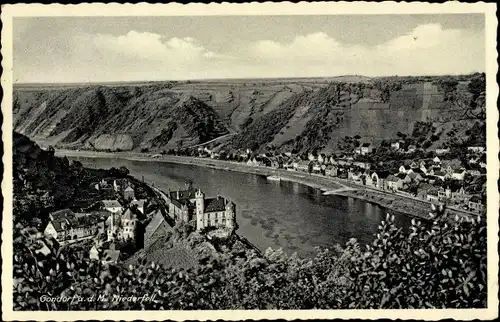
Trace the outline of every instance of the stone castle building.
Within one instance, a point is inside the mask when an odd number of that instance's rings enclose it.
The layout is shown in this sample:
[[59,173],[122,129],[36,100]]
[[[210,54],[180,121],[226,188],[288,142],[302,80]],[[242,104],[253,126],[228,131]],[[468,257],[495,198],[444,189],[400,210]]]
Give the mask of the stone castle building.
[[221,228],[226,228],[230,230],[234,230],[236,226],[235,215],[236,217],[236,207],[233,202],[221,196],[210,198],[206,198],[205,194],[199,189],[193,188],[191,184],[187,184],[186,190],[170,191],[168,195],[169,203],[169,214],[176,222],[181,221],[193,223],[198,231],[208,227]]

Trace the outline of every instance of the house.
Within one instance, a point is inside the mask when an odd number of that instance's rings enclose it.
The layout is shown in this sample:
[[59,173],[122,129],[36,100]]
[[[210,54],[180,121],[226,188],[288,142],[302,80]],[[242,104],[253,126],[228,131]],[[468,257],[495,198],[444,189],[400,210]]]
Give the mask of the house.
[[449,148],[439,148],[435,150],[435,152],[437,155],[441,155],[449,153],[450,149],[449,151]]
[[146,201],[145,199],[142,199],[138,200],[133,200],[130,204],[131,207],[136,206],[137,206],[137,209],[143,214],[145,214],[145,205]]
[[411,169],[419,169],[420,167],[419,163],[414,161],[412,161],[409,166],[410,166]]
[[314,154],[310,153],[308,155],[308,160],[310,161],[314,161],[316,160],[316,156]]
[[450,160],[442,160],[441,166],[444,171],[451,175],[453,172],[455,170],[463,168],[463,163],[458,159],[454,159]]
[[370,164],[366,162],[363,162],[357,161],[352,163],[354,164],[353,165],[363,169],[368,169],[370,168]]
[[121,204],[116,200],[102,200],[101,203],[101,207],[106,210],[112,213],[121,213],[123,210],[123,208]]
[[456,169],[458,170],[454,170],[451,176],[452,179],[463,181],[466,173],[466,170],[464,169]]
[[360,184],[363,184],[363,173],[359,171],[349,170],[348,173],[348,179]]
[[432,161],[436,164],[440,164],[441,163],[441,159],[437,156],[435,157],[434,157]]
[[470,211],[477,213],[482,213],[485,211],[486,207],[486,205],[485,198],[481,196],[475,195],[469,199],[468,206]]
[[254,158],[250,158],[247,162],[247,165],[252,166],[263,166],[264,164],[261,158],[252,157]]
[[438,197],[439,201],[443,201],[451,199],[451,190],[448,186],[446,189],[443,189],[441,186],[438,191]]
[[63,209],[49,214],[49,222],[44,230],[44,234],[53,238],[58,241],[62,245],[67,244],[87,239],[90,239],[96,235],[103,227],[104,218],[98,215],[92,214],[76,214],[69,209]]
[[312,169],[312,165],[311,161],[305,161],[301,160],[297,162],[297,166],[294,168],[298,171],[307,172],[309,172],[310,165]]
[[399,168],[399,173],[402,173],[407,174],[413,172],[412,168],[410,166],[406,165],[401,165]]
[[321,173],[322,168],[320,164],[313,164],[312,171],[314,173]]
[[447,177],[448,179],[448,174],[446,172],[438,170],[438,171],[433,172],[433,176],[440,179],[444,181]]
[[456,202],[463,202],[469,199],[470,197],[471,196],[467,194],[463,186],[459,187],[451,188],[451,199]]
[[97,241],[92,247],[89,252],[89,258],[92,260],[101,260],[102,263],[106,265],[111,263],[116,264],[118,261],[120,255],[120,251],[116,250],[116,246],[114,242],[105,242]]
[[325,175],[328,176],[333,177],[337,177],[338,173],[338,168],[335,166],[327,166],[325,170]]
[[395,191],[397,191],[403,188],[403,180],[400,178],[392,174],[388,176],[385,181],[385,189]]
[[124,199],[128,201],[135,199],[135,193],[134,189],[130,186],[129,186],[124,190],[123,195]]
[[371,171],[370,173],[367,169],[367,171],[365,171],[364,176],[364,182],[365,180],[364,184],[367,186],[373,186],[373,181],[371,175]]
[[374,149],[372,144],[370,143],[363,143],[360,148],[360,154],[363,155],[369,154],[373,152]]
[[400,148],[400,143],[398,142],[395,142],[391,143],[391,148],[394,150],[399,150]]
[[435,189],[429,189],[431,190],[427,191],[427,196],[426,200],[433,203],[439,203],[439,200],[438,189],[434,188]]
[[384,189],[385,187],[385,181],[390,174],[388,171],[376,171],[378,172],[373,172],[371,175],[372,181],[372,185],[377,188],[380,189]]
[[434,186],[430,184],[426,183],[420,183],[418,187],[417,198],[424,199],[422,200],[427,200],[427,194],[430,190],[434,189]]
[[221,196],[213,198],[206,198],[204,193],[199,189],[195,190],[190,184],[186,190],[176,191],[170,193],[170,203],[169,208],[170,216],[174,213],[174,220],[177,222],[181,221],[188,222],[192,222],[195,226],[197,231],[212,227],[215,228],[224,228],[230,231],[234,231],[236,224],[235,216],[236,214],[236,207],[233,202]]
[[137,224],[138,220],[136,214],[135,215],[129,207],[124,213],[121,217],[122,233],[122,237],[124,240],[131,239],[135,239],[136,233]]
[[323,154],[319,154],[317,160],[320,164],[322,164],[326,162],[327,160],[326,156]]
[[417,172],[413,172],[408,173],[405,178],[404,181],[406,183],[415,182],[419,182],[423,180],[423,178],[421,174]]
[[271,166],[273,168],[277,169],[281,167],[281,164],[278,158],[270,158]]
[[206,198],[203,192],[199,188],[196,194],[196,230],[200,231],[205,228],[212,227],[220,228],[223,227],[227,228],[232,231],[235,229],[236,222],[235,219],[236,207],[234,203],[227,199],[221,196],[218,196],[214,198]]

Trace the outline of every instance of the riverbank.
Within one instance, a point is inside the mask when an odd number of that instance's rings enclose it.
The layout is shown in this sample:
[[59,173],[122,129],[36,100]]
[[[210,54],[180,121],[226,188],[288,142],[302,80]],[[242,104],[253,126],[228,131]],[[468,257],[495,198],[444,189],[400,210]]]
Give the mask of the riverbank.
[[[243,163],[203,158],[166,155],[155,158],[149,155],[143,153],[127,152],[118,152],[114,153],[104,152],[83,151],[69,150],[57,150],[56,154],[61,156],[65,155],[69,157],[100,158],[120,158],[135,161],[175,163],[181,164],[198,166],[222,170],[241,172],[266,176],[279,176],[282,181],[287,181],[294,182],[324,191],[332,194],[359,199],[376,204],[388,209],[423,219],[429,219],[429,215],[431,203],[426,201],[397,194],[389,193],[370,188],[337,178],[327,177],[321,175],[277,169],[266,167],[250,166]],[[451,215],[468,216],[473,214],[456,209],[450,209],[446,211]]]

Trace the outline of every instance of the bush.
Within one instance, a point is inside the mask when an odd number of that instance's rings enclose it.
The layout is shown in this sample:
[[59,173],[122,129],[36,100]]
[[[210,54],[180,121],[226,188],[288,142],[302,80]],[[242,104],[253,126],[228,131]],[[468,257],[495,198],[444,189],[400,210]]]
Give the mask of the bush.
[[70,297],[77,295],[94,296],[114,294],[124,296],[154,292],[156,297],[154,302],[83,302],[78,305],[79,309],[308,309],[385,308],[389,309],[412,308],[477,308],[486,306],[486,227],[483,219],[468,221],[439,219],[427,225],[413,220],[408,233],[396,227],[391,216],[382,221],[374,242],[363,247],[354,240],[330,250],[320,248],[314,258],[302,259],[295,255],[289,256],[280,250],[267,250],[263,256],[252,250],[237,250],[207,258],[196,270],[175,270],[144,262],[128,268],[102,267],[87,259],[87,253],[73,249],[55,250],[47,256],[37,256],[33,250],[34,241],[21,234],[16,234],[14,244],[14,303],[16,310],[63,310],[76,307],[66,303],[40,303],[39,298],[42,294],[64,295]]

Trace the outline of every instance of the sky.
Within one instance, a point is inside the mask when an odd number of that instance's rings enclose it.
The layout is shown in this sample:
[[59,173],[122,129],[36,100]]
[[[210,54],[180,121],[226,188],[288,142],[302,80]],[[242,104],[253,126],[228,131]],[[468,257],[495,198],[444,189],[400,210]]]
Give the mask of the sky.
[[53,83],[239,78],[308,77],[328,77],[345,75],[386,76],[462,74],[485,71],[485,24],[483,14],[441,14],[437,15],[345,15],[273,16],[186,16],[164,17],[17,17],[13,19],[14,82],[19,83]]

